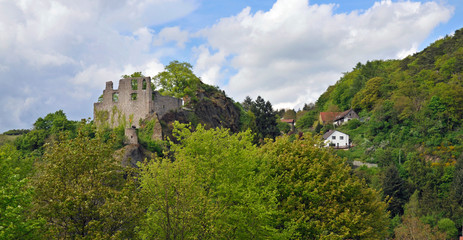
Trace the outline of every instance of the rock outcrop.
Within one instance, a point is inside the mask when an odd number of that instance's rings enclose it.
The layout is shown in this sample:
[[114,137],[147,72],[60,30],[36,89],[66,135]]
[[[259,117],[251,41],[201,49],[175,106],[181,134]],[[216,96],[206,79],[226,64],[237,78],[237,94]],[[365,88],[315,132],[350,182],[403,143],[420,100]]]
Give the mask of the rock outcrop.
[[177,120],[181,123],[190,123],[194,126],[198,124],[202,124],[207,128],[211,128],[222,127],[230,129],[231,132],[239,132],[240,128],[240,111],[238,107],[236,107],[232,99],[226,96],[224,92],[214,87],[203,84],[196,94],[196,99],[190,101],[183,109],[166,113],[161,119],[161,123],[163,126],[163,130],[164,136],[171,136],[172,128],[172,123]]
[[116,157],[120,159],[122,166],[128,166],[137,168],[138,167],[137,163],[145,161],[145,159],[150,160],[154,158],[154,154],[151,152],[145,149],[139,144],[129,144],[120,149],[116,152]]

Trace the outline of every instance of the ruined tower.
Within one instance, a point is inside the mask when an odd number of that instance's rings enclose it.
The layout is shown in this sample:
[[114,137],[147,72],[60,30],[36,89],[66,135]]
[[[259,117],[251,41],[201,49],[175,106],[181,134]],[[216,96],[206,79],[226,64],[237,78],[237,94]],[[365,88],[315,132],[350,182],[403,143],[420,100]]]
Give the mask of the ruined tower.
[[182,100],[180,99],[168,96],[163,96],[157,92],[152,90],[150,77],[136,77],[132,78],[126,78],[119,80],[119,84],[118,89],[113,89],[113,81],[106,82],[106,87],[103,92],[102,96],[97,103],[94,103],[94,120],[97,125],[107,124],[111,127],[122,125],[126,127],[139,127],[141,120],[148,118],[150,115],[155,114],[160,118],[169,111],[178,109],[182,107]]

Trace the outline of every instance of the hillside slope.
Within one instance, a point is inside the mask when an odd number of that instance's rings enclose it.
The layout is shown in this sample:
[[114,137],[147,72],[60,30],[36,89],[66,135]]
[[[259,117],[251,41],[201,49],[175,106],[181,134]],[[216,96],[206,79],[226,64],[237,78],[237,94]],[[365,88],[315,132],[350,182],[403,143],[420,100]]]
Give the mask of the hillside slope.
[[[463,140],[462,122],[463,114],[463,30],[457,30],[453,36],[448,36],[435,42],[422,51],[402,60],[372,61],[365,64],[358,64],[352,71],[347,73],[334,85],[329,87],[325,93],[321,95],[316,104],[318,111],[323,111],[336,106],[342,111],[352,108],[366,119],[372,119],[367,123],[363,124],[360,129],[345,129],[353,134],[357,145],[362,144],[365,149],[381,145],[411,151],[419,151],[427,155],[431,158],[451,160],[462,150]],[[449,157],[434,153],[437,147],[453,147],[453,153]]]

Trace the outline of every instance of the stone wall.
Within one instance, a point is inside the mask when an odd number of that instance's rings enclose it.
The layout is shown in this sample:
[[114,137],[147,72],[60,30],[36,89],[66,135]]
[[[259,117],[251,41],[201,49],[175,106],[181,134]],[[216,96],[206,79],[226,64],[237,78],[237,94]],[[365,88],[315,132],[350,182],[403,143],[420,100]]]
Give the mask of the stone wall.
[[182,100],[174,97],[167,96],[163,96],[158,92],[153,92],[154,107],[154,111],[158,114],[159,119],[160,119],[167,113],[172,110],[178,109],[182,107]]
[[161,95],[157,92],[153,92],[151,88],[151,81],[150,77],[138,77],[136,78],[128,78],[120,80],[118,89],[113,89],[113,82],[106,82],[106,87],[103,92],[103,96],[102,101],[94,104],[94,120],[97,125],[107,124],[111,127],[115,127],[121,125],[125,125],[125,127],[134,127],[138,128],[141,121],[156,112],[160,119],[165,113],[182,107],[182,100],[175,98]]
[[138,144],[138,140],[137,131],[135,128],[126,128],[125,131],[125,136],[127,139],[125,140],[125,144]]

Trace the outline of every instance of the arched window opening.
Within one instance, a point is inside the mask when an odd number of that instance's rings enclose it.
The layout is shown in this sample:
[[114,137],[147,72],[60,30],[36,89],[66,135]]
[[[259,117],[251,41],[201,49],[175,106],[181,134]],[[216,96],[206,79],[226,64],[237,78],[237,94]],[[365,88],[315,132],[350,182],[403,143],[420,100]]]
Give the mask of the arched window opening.
[[113,93],[112,98],[113,102],[118,102],[118,93]]
[[142,85],[142,90],[146,90],[147,86],[146,80],[144,79],[143,78]]
[[138,83],[137,79],[132,79],[131,82],[132,90],[138,90]]

